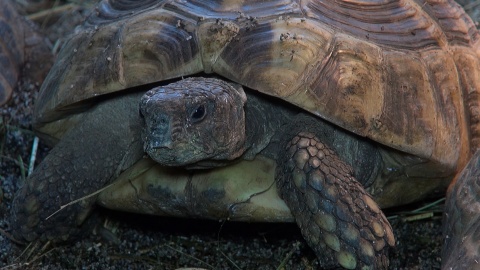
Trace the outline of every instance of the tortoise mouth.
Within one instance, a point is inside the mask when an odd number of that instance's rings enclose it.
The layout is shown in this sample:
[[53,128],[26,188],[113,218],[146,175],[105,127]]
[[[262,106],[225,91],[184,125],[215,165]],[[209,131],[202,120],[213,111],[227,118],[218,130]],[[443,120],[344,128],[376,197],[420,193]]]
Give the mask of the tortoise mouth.
[[155,144],[148,140],[146,140],[144,144],[144,150],[147,155],[156,162],[160,164],[165,166],[178,167],[190,167],[199,162],[203,160],[207,160],[213,157],[214,153],[211,151],[208,152],[204,151],[199,151],[196,149],[190,149],[187,144],[183,143],[178,143],[174,146],[171,144],[160,146],[155,145]]
[[144,151],[156,162],[160,164],[165,166],[178,167],[183,167],[187,165],[192,162],[187,162],[180,159],[175,153],[171,153],[164,151],[159,151],[155,149],[149,149]]
[[[211,157],[207,158],[204,156],[194,159],[190,158],[195,154],[179,154],[179,151],[174,149],[168,149],[164,148],[160,149],[149,148],[144,150],[151,159],[163,166],[174,167],[180,167],[186,169],[209,169],[217,167],[225,166],[228,162],[223,160],[214,160],[212,154],[208,155]],[[187,157],[186,159],[182,157]]]

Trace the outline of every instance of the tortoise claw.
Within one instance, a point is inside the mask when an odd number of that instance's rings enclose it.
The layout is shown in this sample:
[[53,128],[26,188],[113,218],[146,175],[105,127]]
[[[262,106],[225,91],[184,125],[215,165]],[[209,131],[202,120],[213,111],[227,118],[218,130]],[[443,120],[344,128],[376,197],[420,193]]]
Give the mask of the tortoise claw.
[[278,184],[283,198],[292,211],[304,237],[319,259],[322,266],[327,268],[341,266],[348,269],[386,269],[389,263],[387,255],[388,249],[396,244],[391,227],[383,213],[363,187],[352,175],[352,169],[338,158],[335,153],[318,140],[314,135],[307,133],[301,133],[291,140],[281,161],[277,174]]

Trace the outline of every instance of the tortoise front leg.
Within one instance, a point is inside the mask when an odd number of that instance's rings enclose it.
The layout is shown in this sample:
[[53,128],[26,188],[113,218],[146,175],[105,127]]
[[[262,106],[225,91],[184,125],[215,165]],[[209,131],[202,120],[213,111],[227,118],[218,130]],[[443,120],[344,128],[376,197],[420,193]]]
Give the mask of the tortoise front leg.
[[17,193],[13,203],[11,217],[12,234],[19,240],[33,241],[37,239],[44,240],[66,240],[80,231],[81,225],[90,212],[97,196],[93,196],[70,205],[59,211],[60,207],[89,195],[102,188],[116,177],[123,170],[141,158],[143,154],[140,136],[141,128],[141,120],[138,114],[139,93],[106,101],[89,113],[82,115],[84,119],[74,128],[70,130],[50,152],[40,165],[27,180],[25,184]]
[[340,160],[336,154],[322,143],[312,133],[300,133],[289,142],[283,155],[280,155],[279,165],[277,171],[277,183],[282,197],[290,208],[304,237],[319,259],[323,267],[336,267],[341,266],[348,269],[387,269],[389,263],[386,250],[396,245],[391,227],[384,214],[359,182],[353,177],[351,167]]

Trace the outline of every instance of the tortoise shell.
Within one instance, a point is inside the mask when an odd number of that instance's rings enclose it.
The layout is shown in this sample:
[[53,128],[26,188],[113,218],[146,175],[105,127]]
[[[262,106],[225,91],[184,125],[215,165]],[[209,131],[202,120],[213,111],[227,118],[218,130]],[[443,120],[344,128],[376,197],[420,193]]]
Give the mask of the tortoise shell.
[[154,82],[202,73],[213,73],[263,93],[283,99],[341,127],[390,147],[427,159],[447,171],[453,172],[466,163],[472,149],[478,147],[480,132],[479,116],[480,66],[480,44],[479,33],[471,20],[454,0],[339,0],[312,0],[306,1],[284,0],[262,1],[256,0],[202,1],[143,1],[102,1],[93,13],[64,47],[44,84],[36,109],[36,127],[46,133],[53,133],[47,124],[79,110],[78,106],[90,103],[91,98]]

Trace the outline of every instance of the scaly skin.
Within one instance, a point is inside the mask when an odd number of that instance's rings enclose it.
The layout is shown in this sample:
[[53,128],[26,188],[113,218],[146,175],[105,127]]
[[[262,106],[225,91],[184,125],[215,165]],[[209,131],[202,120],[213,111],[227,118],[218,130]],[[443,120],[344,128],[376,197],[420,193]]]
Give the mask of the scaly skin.
[[445,206],[445,212],[443,220],[443,228],[444,244],[442,250],[442,269],[478,269],[480,260],[480,249],[479,251],[480,236],[480,151],[477,151],[456,181],[452,183],[452,186],[448,193]]
[[353,176],[351,167],[340,160],[335,153],[322,143],[312,133],[301,133],[290,141],[278,162],[277,171],[277,182],[282,197],[290,208],[302,233],[310,246],[321,260],[322,267],[334,267],[338,265],[348,269],[387,269],[389,263],[387,255],[388,249],[396,244],[391,227],[383,213],[363,187]]
[[86,114],[84,120],[76,128],[69,131],[42,162],[15,196],[12,212],[12,232],[15,238],[22,240],[33,241],[37,239],[44,240],[66,240],[75,235],[81,230],[80,226],[91,211],[97,195],[71,205],[55,213],[61,206],[86,196],[102,188],[115,178],[123,170],[142,157],[140,134],[141,130],[138,109],[139,94],[127,96],[121,96],[102,103],[90,113]]

